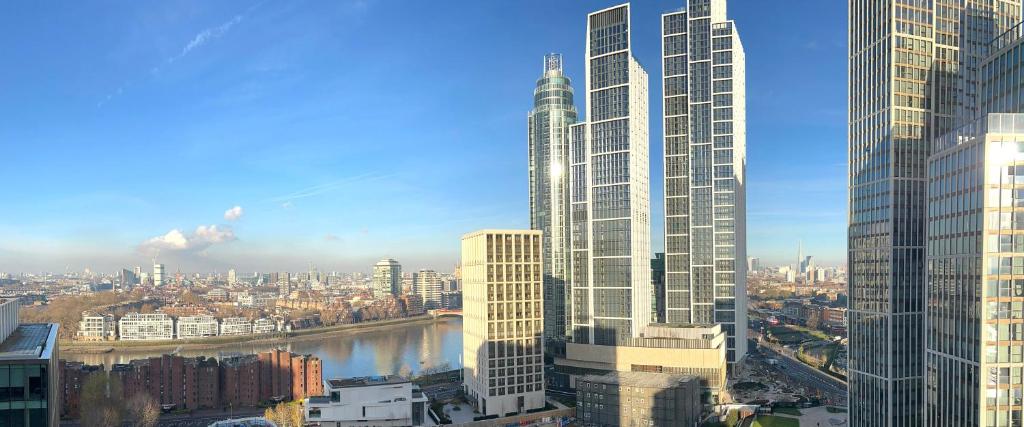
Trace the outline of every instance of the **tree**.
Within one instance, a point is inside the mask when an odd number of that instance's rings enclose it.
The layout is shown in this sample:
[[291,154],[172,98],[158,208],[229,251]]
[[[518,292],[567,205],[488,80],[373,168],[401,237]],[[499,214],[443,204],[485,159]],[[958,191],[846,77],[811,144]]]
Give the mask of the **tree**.
[[279,427],[303,427],[305,415],[301,405],[299,402],[279,404],[265,410],[264,417],[273,422]]
[[128,400],[127,405],[128,412],[134,419],[137,427],[154,427],[158,424],[161,411],[160,407],[152,397],[147,393],[143,393],[134,396]]
[[106,427],[119,427],[122,423],[125,407],[121,399],[122,389],[119,381],[106,375],[90,375],[83,385],[80,404],[82,424],[87,426]]

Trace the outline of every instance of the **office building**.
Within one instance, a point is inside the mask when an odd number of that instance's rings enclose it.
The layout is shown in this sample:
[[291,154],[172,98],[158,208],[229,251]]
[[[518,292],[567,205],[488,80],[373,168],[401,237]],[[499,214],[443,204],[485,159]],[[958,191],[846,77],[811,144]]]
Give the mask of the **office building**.
[[162,286],[166,278],[165,273],[165,266],[162,264],[154,263],[153,268],[153,282],[154,286]]
[[464,384],[467,397],[482,415],[502,415],[519,413],[545,407],[543,371],[543,363],[542,232],[534,230],[483,230],[463,235],[461,249],[464,304],[463,336]]
[[570,332],[568,318],[571,314],[568,309],[569,303],[570,244],[569,225],[569,127],[577,122],[577,113],[574,105],[571,81],[564,73],[561,54],[552,53],[544,56],[544,73],[537,82],[534,92],[534,106],[528,116],[529,174],[529,192],[531,229],[543,231],[544,309],[545,349],[556,354],[564,354],[564,342]]
[[218,336],[218,320],[212,316],[206,315],[198,315],[196,316],[184,316],[177,319],[176,324],[176,335],[179,339],[203,337]]
[[420,270],[414,277],[413,293],[420,297],[424,308],[428,310],[432,310],[440,308],[441,300],[441,294],[443,283],[436,271],[432,270]]
[[650,232],[648,118],[647,104],[648,90],[647,74],[631,54],[630,5],[624,4],[589,14],[587,20],[585,71],[586,77],[586,122],[571,126],[570,157],[572,274],[572,342],[581,344],[614,345],[637,336],[640,327],[651,323]]
[[236,271],[233,269],[229,269],[227,275],[227,280],[228,284],[234,286],[237,282],[237,278]]
[[[988,49],[988,42],[1020,21],[1020,2],[1016,0],[937,2],[910,1],[880,2],[849,0],[849,9],[849,216],[848,244],[849,286],[849,409],[851,425],[924,425],[926,400],[926,370],[933,370],[931,353],[926,357],[926,272],[927,174],[933,139],[976,117],[978,68]],[[988,372],[972,378],[963,377],[962,384],[987,381]],[[967,322],[977,315],[971,314],[957,320]]]
[[227,318],[223,318],[220,323],[220,335],[248,335],[252,333],[252,324],[247,317],[229,317]]
[[584,427],[625,426],[693,426],[700,424],[702,417],[701,391],[697,378],[692,376],[655,374],[642,372],[616,372],[602,375],[588,375],[580,379],[577,394],[577,423]]
[[1007,426],[1022,423],[1021,405],[1024,398],[1024,357],[1017,342],[1024,340],[1024,330],[1019,322],[1022,315],[1020,299],[1024,292],[1015,276],[1024,270],[1024,241],[1018,231],[1024,228],[1017,220],[1017,208],[1024,205],[1020,184],[1024,182],[1024,113],[1024,92],[1021,29],[1020,24],[995,39],[988,47],[988,56],[979,64],[978,119],[934,140],[928,163],[928,189],[926,321],[926,425],[962,425]]
[[374,298],[382,298],[389,295],[396,296],[401,293],[401,281],[402,279],[401,266],[395,259],[385,258],[380,261],[374,266],[372,290]]
[[118,322],[119,340],[170,340],[174,338],[174,320],[166,314],[162,313],[150,313],[146,314],[136,313],[128,313],[120,318]]
[[117,338],[116,323],[113,316],[108,314],[99,314],[88,311],[82,312],[82,318],[79,323],[77,338],[81,340],[94,341],[113,340]]
[[369,427],[408,426],[417,427],[434,424],[426,417],[430,402],[417,385],[405,378],[397,376],[381,376],[379,377],[361,377],[346,379],[332,379],[325,381],[325,395],[306,398],[304,402],[306,424],[340,427]]
[[59,375],[58,324],[19,324],[19,311],[20,305],[17,299],[11,299],[0,302],[0,379],[3,379],[4,401],[0,408],[0,420],[6,421],[5,425],[33,427],[58,426],[60,421],[59,417],[62,406],[60,400],[62,392],[59,386]]
[[687,9],[664,14],[662,20],[665,182],[666,308],[665,321],[669,323],[721,324],[728,337],[728,361],[733,364],[746,356],[746,303],[745,108],[745,54],[735,23],[726,16],[726,0],[689,0]]
[[748,257],[747,260],[748,265],[747,270],[748,273],[755,273],[761,271],[760,260],[758,257]]

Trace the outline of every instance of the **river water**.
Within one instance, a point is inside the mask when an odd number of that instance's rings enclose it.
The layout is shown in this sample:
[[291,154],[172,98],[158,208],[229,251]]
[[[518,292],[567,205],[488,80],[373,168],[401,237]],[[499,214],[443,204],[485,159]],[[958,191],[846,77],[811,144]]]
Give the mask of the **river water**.
[[[225,355],[242,353],[246,354],[281,348],[300,354],[313,354],[322,360],[324,378],[336,378],[400,373],[405,367],[414,374],[426,369],[447,366],[451,369],[461,368],[462,338],[462,317],[453,317],[431,323],[389,326],[380,330],[369,328],[346,334],[325,336],[321,339],[312,338],[277,344],[232,344],[216,349],[179,351],[180,355],[189,357],[200,356],[220,358]],[[108,370],[112,364],[161,355],[162,352],[115,352],[101,354],[62,354],[62,358],[92,364],[104,364]]]

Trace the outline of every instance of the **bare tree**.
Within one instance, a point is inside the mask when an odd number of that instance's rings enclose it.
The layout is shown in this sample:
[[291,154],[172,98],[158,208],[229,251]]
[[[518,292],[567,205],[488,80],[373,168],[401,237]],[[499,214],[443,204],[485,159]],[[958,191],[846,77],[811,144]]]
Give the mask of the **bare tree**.
[[82,424],[86,426],[107,427],[118,427],[122,424],[123,414],[125,409],[121,399],[121,383],[115,378],[111,378],[106,375],[90,375],[83,385],[80,404]]
[[142,393],[134,396],[128,400],[127,405],[128,412],[134,419],[137,427],[154,427],[158,424],[161,411],[159,406],[153,398],[148,393]]

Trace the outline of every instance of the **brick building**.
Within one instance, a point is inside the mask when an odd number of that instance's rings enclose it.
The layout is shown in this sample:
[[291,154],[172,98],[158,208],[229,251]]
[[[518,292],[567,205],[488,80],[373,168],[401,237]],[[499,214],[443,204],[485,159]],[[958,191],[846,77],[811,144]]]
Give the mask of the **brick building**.
[[61,394],[61,400],[62,406],[61,417],[76,418],[80,415],[80,404],[82,388],[89,377],[98,373],[102,375],[104,371],[102,365],[86,365],[81,362],[67,362],[61,359],[58,364],[60,378],[59,385],[59,391]]

